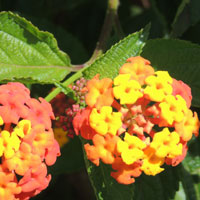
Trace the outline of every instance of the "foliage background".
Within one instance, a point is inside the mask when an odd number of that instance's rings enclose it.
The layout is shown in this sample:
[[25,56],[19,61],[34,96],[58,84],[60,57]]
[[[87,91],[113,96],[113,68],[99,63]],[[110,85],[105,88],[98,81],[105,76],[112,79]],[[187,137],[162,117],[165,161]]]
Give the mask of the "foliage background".
[[[82,64],[89,60],[95,48],[99,36],[106,12],[107,5],[107,1],[103,0],[13,0],[0,0],[0,11],[11,11],[20,15],[30,21],[41,30],[47,31],[53,33],[58,43],[59,48],[70,56],[71,64]],[[148,23],[152,23],[149,35],[149,39],[168,38],[176,38],[190,42],[195,43],[199,45],[200,41],[199,32],[200,34],[200,4],[199,0],[121,0],[118,11],[119,19],[124,33],[119,35],[112,31],[111,36],[106,44],[106,50],[126,36],[145,27]],[[82,150],[79,139],[75,137],[75,140],[71,140],[62,150],[62,157],[58,158],[57,164],[49,169],[53,176],[50,187],[33,199],[45,199],[94,200],[95,196],[87,175],[84,165]],[[179,189],[175,196],[176,200],[183,199],[200,199],[199,168],[200,164],[199,159],[200,148],[198,139],[191,142],[189,154],[183,164],[185,168],[181,165],[176,168],[176,173],[173,171],[177,177],[177,181],[181,180],[183,184],[174,183],[174,188]],[[185,46],[180,43],[168,40],[166,44],[162,41],[150,40],[145,47],[142,55],[152,61],[152,65],[159,68],[163,62],[168,62],[168,67],[176,77],[181,77],[181,72],[174,70],[176,61],[172,59],[171,63],[167,60],[163,60],[164,57],[169,58],[169,56],[177,53],[177,49],[180,50],[180,54],[176,54],[184,60],[184,50],[186,55],[192,48],[197,50],[190,53],[196,55],[196,61],[200,66],[200,55],[199,46],[195,46],[190,43],[185,43]],[[153,193],[157,190],[165,190],[163,199],[170,199],[166,194],[166,185],[159,188],[159,181],[167,179],[167,175],[163,173],[160,178],[151,179],[144,176],[138,181],[137,190],[141,192],[136,195],[136,199],[146,200],[148,198],[140,194],[147,192],[150,197],[154,198]],[[53,86],[49,84],[44,85],[32,84],[31,86],[32,96],[36,97],[41,96],[45,97]],[[192,62],[186,60],[185,63],[192,68],[189,73],[193,74],[196,69]],[[199,112],[200,102],[196,100],[192,109]],[[187,79],[188,75],[186,73],[184,81],[191,83]],[[160,58],[157,53],[165,49],[167,49],[160,54]],[[197,88],[196,93],[198,99],[200,92],[198,95],[199,88]],[[147,185],[140,186],[143,180]],[[200,75],[197,73],[195,79],[196,80]],[[196,72],[200,72],[199,68]]]

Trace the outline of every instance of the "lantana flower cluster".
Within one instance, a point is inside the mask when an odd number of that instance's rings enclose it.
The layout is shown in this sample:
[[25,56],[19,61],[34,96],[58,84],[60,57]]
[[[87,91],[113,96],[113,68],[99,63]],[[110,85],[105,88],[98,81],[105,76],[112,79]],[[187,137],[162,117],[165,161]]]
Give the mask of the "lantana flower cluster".
[[107,78],[100,79],[98,74],[86,84],[87,93],[85,99],[87,106],[78,112],[74,118],[73,123],[74,129],[76,133],[88,141],[84,146],[86,153],[88,159],[97,166],[102,162],[112,166],[111,176],[119,183],[124,184],[130,184],[135,181],[135,177],[139,177],[143,173],[154,176],[164,170],[163,164],[175,166],[179,164],[184,158],[187,152],[187,142],[191,139],[193,135],[198,136],[199,128],[199,122],[197,114],[189,109],[192,99],[191,90],[188,85],[171,77],[167,71],[154,71],[148,60],[139,56],[129,58],[125,64],[120,68],[119,75],[113,79]]
[[0,86],[0,155],[1,159],[0,166],[0,200],[26,200],[38,194],[47,187],[51,179],[51,175],[48,175],[47,166],[53,165],[60,154],[59,146],[55,139],[51,126],[51,119],[55,119],[50,104],[42,98],[38,100],[30,97],[30,91],[23,84],[10,82],[11,83],[5,84]]

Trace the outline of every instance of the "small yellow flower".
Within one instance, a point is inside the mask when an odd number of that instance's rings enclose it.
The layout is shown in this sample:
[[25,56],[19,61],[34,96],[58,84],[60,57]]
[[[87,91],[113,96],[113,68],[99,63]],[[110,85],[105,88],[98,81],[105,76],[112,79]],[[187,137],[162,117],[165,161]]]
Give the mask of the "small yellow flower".
[[169,95],[164,98],[164,102],[160,103],[159,106],[161,110],[161,117],[165,120],[166,120],[168,124],[172,125],[173,122],[181,122],[183,120],[184,116],[187,113],[188,109],[186,103],[186,102],[180,95],[176,95],[176,97],[172,96],[174,95]]
[[103,106],[99,111],[95,108],[93,108],[89,118],[89,121],[90,125],[98,134],[103,135],[107,134],[108,133],[112,135],[116,135],[118,129],[121,127],[122,123],[121,119],[122,115],[122,113],[120,112],[112,112],[112,107],[108,106]]
[[199,125],[200,125],[198,117],[196,112],[194,112],[194,116],[193,117],[193,113],[189,108],[188,111],[184,118],[181,122],[177,123],[175,123],[175,130],[180,136],[184,141],[189,141],[192,137],[193,132],[196,137],[197,137],[199,133]]
[[137,137],[136,136],[132,136],[128,133],[126,132],[125,134],[124,141],[120,140],[118,141],[117,146],[117,150],[120,154],[121,153],[122,160],[127,164],[129,165],[134,163],[136,161],[143,158],[144,156],[143,150],[146,146],[146,144],[141,140]]
[[31,129],[31,124],[30,120],[21,120],[14,129],[14,131],[16,134],[17,135],[22,138],[26,135],[28,135],[30,133]]
[[0,117],[0,126],[4,124],[4,122],[1,116]]
[[151,142],[150,147],[154,149],[155,150],[155,154],[157,157],[164,158],[164,157],[173,158],[182,154],[182,145],[180,142],[179,144],[180,138],[179,134],[174,131],[175,132],[169,133],[171,132],[167,129],[169,128],[164,128],[162,131],[158,132],[154,135],[152,143]]
[[144,153],[144,157],[143,162],[141,169],[146,175],[152,175],[154,176],[159,173],[163,171],[165,169],[160,167],[164,162],[164,158],[157,157],[155,153],[156,151],[156,150],[150,147],[146,148],[148,149],[145,149]]
[[53,129],[54,135],[54,136],[60,147],[63,147],[69,140],[67,136],[67,132],[65,131],[61,128],[55,128]]
[[[4,155],[6,159],[8,159],[14,156],[15,152],[18,151],[21,143],[21,141],[19,138],[19,137],[22,138],[26,135],[30,133],[31,129],[31,122],[28,120],[21,120],[14,129],[11,133],[9,131],[5,130],[1,131],[0,136],[0,156],[2,156]],[[3,121],[1,117],[0,120],[0,124],[3,125]]]
[[120,103],[123,104],[132,104],[136,102],[137,100],[138,99],[144,95],[140,92],[141,86],[138,81],[134,80],[130,80],[131,76],[130,74],[119,74],[114,80],[114,85],[113,92],[116,99],[120,99]]
[[145,84],[146,82],[147,86],[144,90],[144,93],[151,101],[160,102],[163,100],[166,95],[172,94],[172,88],[171,83],[172,85],[172,79],[169,75],[168,72],[164,71],[158,71],[154,73],[158,76],[150,76],[145,79]]
[[1,133],[1,146],[0,150],[1,154],[2,157],[2,152],[7,160],[8,159],[12,157],[15,153],[15,152],[19,150],[20,145],[21,141],[18,137],[15,132],[13,132],[11,133],[5,130],[4,129]]

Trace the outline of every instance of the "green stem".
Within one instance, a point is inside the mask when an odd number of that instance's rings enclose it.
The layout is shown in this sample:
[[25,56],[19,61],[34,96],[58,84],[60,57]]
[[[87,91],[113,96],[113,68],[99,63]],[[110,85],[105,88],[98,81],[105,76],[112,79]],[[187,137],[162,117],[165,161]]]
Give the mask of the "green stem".
[[169,33],[166,19],[162,13],[161,13],[156,4],[156,1],[154,0],[150,0],[151,5],[153,10],[157,16],[158,19],[160,23],[163,28],[163,35],[165,36],[169,35],[167,34]]
[[[86,69],[84,68],[83,68],[74,74],[68,79],[61,84],[66,87],[82,76],[82,71]],[[50,101],[61,92],[61,89],[59,88],[57,88],[55,89],[45,97],[45,100],[49,102]]]

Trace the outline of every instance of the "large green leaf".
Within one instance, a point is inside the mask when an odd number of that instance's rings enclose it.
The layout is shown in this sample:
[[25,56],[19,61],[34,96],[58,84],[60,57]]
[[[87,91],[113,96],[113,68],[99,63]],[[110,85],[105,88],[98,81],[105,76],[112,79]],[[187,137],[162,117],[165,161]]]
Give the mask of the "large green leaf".
[[186,83],[191,87],[192,91],[193,98],[192,103],[193,106],[200,107],[200,83],[199,79],[200,75],[200,46],[186,41],[177,40],[169,39],[156,39],[154,40],[149,40],[143,50],[142,55],[145,58],[150,60],[153,67],[158,70],[167,70],[173,78],[184,81]]
[[17,15],[10,12],[1,12],[0,15],[0,81],[5,81],[22,80],[27,82],[52,83],[60,81],[70,72],[70,60],[68,56],[64,53],[58,49],[56,40],[51,33],[40,31],[38,29],[25,19]]
[[199,13],[200,7],[200,1],[198,0],[182,0],[182,1],[177,11],[176,15],[172,24],[172,31],[171,35],[175,37],[182,35],[189,27],[196,24],[200,19],[200,11]]
[[86,79],[90,79],[91,78],[97,74],[100,74],[101,78],[106,77],[114,78],[118,73],[120,67],[125,63],[126,59],[132,56],[136,56],[140,54],[144,45],[145,45],[145,41],[147,40],[149,30],[149,26],[148,25],[145,29],[130,35],[125,38],[118,43],[113,46],[104,54],[100,57],[85,70],[84,70],[83,74]]

